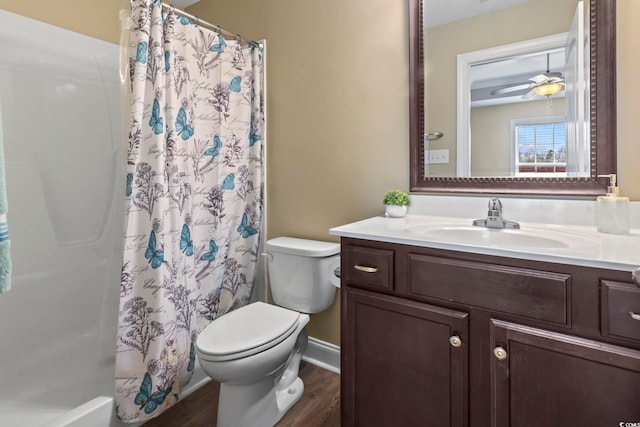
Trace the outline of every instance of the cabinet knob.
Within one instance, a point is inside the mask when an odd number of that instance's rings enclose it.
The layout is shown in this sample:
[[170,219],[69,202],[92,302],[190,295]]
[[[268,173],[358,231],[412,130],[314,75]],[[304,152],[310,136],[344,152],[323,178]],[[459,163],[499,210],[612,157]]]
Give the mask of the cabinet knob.
[[450,344],[454,347],[460,347],[462,344],[462,340],[459,336],[455,335],[454,335],[449,338],[449,340]]
[[496,347],[493,349],[493,353],[496,358],[501,361],[507,359],[507,357],[508,355],[506,350],[502,347]]
[[640,287],[640,267],[637,267],[632,273],[632,280],[636,285]]
[[634,320],[640,321],[640,314],[635,313],[633,312],[629,312],[630,317]]
[[358,271],[368,273],[374,273],[378,272],[378,268],[376,267],[372,267],[359,265],[355,265],[354,268]]

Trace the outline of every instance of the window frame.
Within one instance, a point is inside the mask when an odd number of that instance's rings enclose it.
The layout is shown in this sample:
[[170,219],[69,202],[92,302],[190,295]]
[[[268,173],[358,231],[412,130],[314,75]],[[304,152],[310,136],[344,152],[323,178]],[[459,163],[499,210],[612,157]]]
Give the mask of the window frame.
[[[520,172],[519,168],[516,132],[516,128],[519,126],[528,126],[565,123],[565,138],[566,140],[566,128],[567,124],[565,115],[551,115],[551,116],[521,118],[510,119],[510,171],[512,176],[517,177],[567,177],[566,162],[564,163],[565,167],[565,172]],[[565,141],[565,150],[567,142]]]

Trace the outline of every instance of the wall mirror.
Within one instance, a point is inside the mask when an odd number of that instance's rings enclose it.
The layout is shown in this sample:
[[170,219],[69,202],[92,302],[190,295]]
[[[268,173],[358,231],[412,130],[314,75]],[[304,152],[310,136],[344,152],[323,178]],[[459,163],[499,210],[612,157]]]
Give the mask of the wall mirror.
[[593,196],[605,193],[607,180],[597,176],[616,172],[615,54],[615,0],[408,0],[410,8],[410,165],[411,191],[507,194],[534,194],[554,196]]

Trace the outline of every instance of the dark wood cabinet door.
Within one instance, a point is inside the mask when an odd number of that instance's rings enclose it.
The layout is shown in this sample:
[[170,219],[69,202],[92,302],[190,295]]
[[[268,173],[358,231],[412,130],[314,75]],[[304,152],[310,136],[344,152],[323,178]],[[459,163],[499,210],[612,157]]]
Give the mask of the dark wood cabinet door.
[[342,427],[359,426],[366,427],[467,426],[468,314],[426,304],[352,288],[348,286],[343,289],[341,361],[342,365]]
[[634,425],[640,422],[640,351],[492,319],[490,330],[493,350],[491,369],[492,385],[492,427],[524,427],[557,426],[569,427]]

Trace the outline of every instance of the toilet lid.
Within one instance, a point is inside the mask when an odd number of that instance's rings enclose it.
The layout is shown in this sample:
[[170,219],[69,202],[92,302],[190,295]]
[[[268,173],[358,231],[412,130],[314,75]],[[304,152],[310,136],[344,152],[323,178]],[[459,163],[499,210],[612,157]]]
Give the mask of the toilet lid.
[[218,356],[230,356],[240,353],[244,353],[243,358],[253,353],[247,351],[254,349],[261,351],[268,343],[274,345],[288,337],[297,328],[299,316],[298,312],[261,302],[255,302],[231,312],[215,320],[201,331],[196,341],[197,348],[203,355]]
[[340,244],[328,242],[288,237],[278,237],[270,239],[266,243],[267,252],[274,252],[309,257],[326,257],[336,255],[340,252]]

